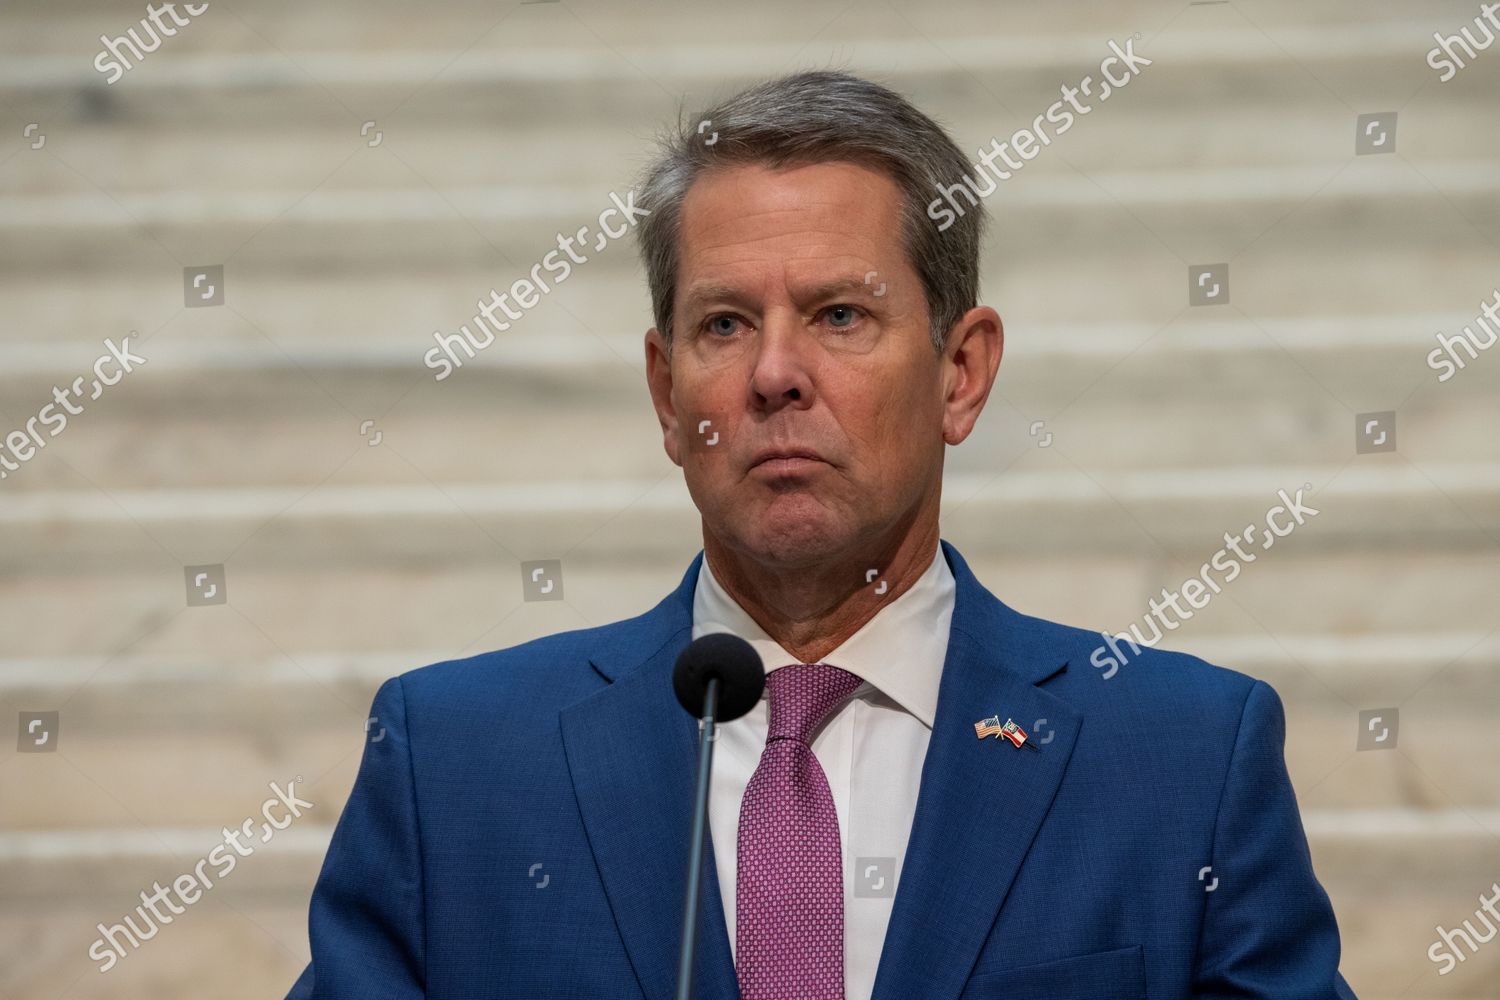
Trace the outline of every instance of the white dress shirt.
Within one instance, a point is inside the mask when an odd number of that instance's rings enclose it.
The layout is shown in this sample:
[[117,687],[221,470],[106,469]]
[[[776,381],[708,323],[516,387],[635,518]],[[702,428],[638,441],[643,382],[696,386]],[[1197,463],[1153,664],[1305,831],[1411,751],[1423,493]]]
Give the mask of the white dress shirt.
[[[954,601],[955,581],[938,545],[931,564],[910,589],[892,601],[822,661],[857,674],[864,682],[812,737],[811,748],[827,776],[837,814],[843,856],[845,993],[847,1000],[869,1000],[915,812],[922,769],[934,720]],[[766,695],[744,717],[717,725],[709,798],[709,821],[731,953],[736,954],[737,833],[742,796],[764,750],[768,727],[768,703]],[[767,672],[798,662],[762,629],[713,576],[705,553],[694,593],[692,638],[724,630],[744,638],[756,649]]]

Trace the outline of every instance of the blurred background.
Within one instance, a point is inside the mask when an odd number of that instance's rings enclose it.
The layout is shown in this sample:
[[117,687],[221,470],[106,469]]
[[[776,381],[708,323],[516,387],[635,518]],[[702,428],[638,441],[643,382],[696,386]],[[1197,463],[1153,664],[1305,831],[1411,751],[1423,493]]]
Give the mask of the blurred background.
[[[1426,60],[1436,34],[1486,40],[1478,2],[938,3],[332,2],[213,2],[125,72],[97,69],[102,36],[148,35],[144,3],[13,0],[0,7],[0,436],[14,433],[0,504],[0,999],[281,997],[307,961],[307,899],[363,749],[370,698],[381,679],[424,664],[642,613],[674,587],[702,542],[697,512],[664,450],[643,382],[648,299],[632,236],[599,251],[478,356],[441,382],[421,359],[445,335],[633,185],[657,128],[753,80],[803,68],[843,67],[893,86],[946,125],[967,153],[1028,124],[1128,38],[1152,63],[985,199],[994,221],[983,259],[983,299],[1003,315],[1008,338],[998,383],[975,434],[948,454],[942,528],[992,592],[1016,609],[1096,630],[1123,631],[1288,490],[1319,510],[1162,643],[1268,680],[1288,709],[1286,752],[1317,869],[1338,913],[1347,978],[1362,999],[1500,996],[1500,943],[1483,944],[1446,976],[1428,955],[1438,927],[1462,925],[1500,873],[1500,348],[1480,352],[1444,382],[1425,359],[1500,294],[1500,44],[1447,79]],[[99,931],[192,866],[295,779],[310,808],[106,975],[87,953]],[[27,423],[127,336],[138,363],[25,460]],[[556,559],[561,599],[527,600],[522,563]]]

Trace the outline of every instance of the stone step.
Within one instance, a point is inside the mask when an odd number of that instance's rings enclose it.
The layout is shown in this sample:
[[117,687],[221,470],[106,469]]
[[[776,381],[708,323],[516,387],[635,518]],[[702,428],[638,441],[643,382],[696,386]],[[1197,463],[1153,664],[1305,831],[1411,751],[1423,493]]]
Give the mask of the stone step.
[[[175,95],[171,105],[182,117],[162,117],[152,110],[160,94],[109,95],[110,105],[37,122],[46,144],[11,159],[6,168],[26,176],[49,160],[78,166],[82,176],[60,177],[30,197],[0,199],[7,227],[44,213],[47,220],[115,227],[115,211],[98,219],[85,214],[91,181],[123,200],[117,205],[167,223],[190,220],[205,212],[219,222],[239,222],[286,208],[276,197],[303,195],[325,176],[334,195],[315,198],[306,217],[334,223],[383,217],[412,222],[445,219],[456,208],[475,218],[524,218],[590,207],[613,187],[623,195],[654,146],[650,134],[676,116],[675,102],[646,82],[653,92],[629,107],[611,107],[620,98],[593,87],[588,106],[542,111],[495,99],[492,87],[447,87],[390,118],[358,119],[313,85],[299,95],[260,90],[214,95],[212,120],[197,121],[192,113],[202,96]],[[1002,191],[1022,193],[1032,211],[1074,199],[1105,204],[1111,193],[1148,204],[1162,200],[1200,202],[1224,194],[1254,203],[1277,197],[1280,189],[1328,179],[1335,167],[1347,167],[1366,194],[1421,196],[1420,177],[1379,157],[1354,157],[1355,114],[1303,102],[1288,107],[1283,94],[1250,95],[1230,106],[1216,106],[1158,89],[1099,106],[1040,150],[1001,183]],[[1500,151],[1500,140],[1464,130],[1463,124],[1484,110],[1484,90],[1471,89],[1422,109],[1418,122],[1396,115],[1397,149],[1419,145],[1421,172],[1438,185],[1476,193],[1492,186],[1480,169]],[[992,94],[962,83],[926,97],[920,84],[907,90],[923,106],[938,109],[971,164],[996,138],[1004,140],[1056,100],[1058,91],[1027,93],[1028,76],[994,83],[1007,95],[1003,107]],[[1099,178],[1104,190],[1080,182],[1078,170]],[[359,200],[359,193],[385,195],[381,201]],[[385,95],[360,95],[378,107]],[[272,141],[281,156],[263,156]]]
[[[233,29],[208,17],[173,36],[111,90],[123,95],[165,89],[196,93],[257,86],[276,91],[321,86],[331,95],[346,95],[352,88],[391,87],[408,91],[433,81],[491,87],[546,83],[613,90],[652,81],[663,89],[787,70],[839,47],[856,71],[862,68],[908,77],[1031,74],[1099,62],[1109,38],[1123,42],[1136,31],[1136,51],[1159,60],[1142,74],[1255,72],[1266,79],[1288,59],[1305,71],[1293,83],[1318,83],[1309,66],[1331,73],[1336,88],[1372,74],[1377,66],[1419,80],[1433,73],[1411,51],[1430,45],[1435,19],[1320,16],[1317,23],[1268,10],[1256,25],[1211,11],[1167,19],[1147,3],[1123,3],[1081,26],[1028,11],[994,8],[972,1],[947,4],[936,22],[894,10],[846,12],[838,31],[806,38],[791,27],[803,25],[803,8],[777,5],[738,17],[718,11],[629,12],[593,9],[584,21],[541,5],[496,19],[492,8],[462,1],[431,12],[385,11],[352,46],[346,22],[355,15],[343,3],[298,18],[294,28],[275,16],[247,14]],[[100,84],[102,76],[91,63],[100,31],[130,27],[117,8],[94,7],[42,18],[29,11],[6,11],[0,21],[16,48],[0,86],[20,92],[43,93]],[[1483,72],[1471,66],[1460,82]],[[1463,23],[1456,7],[1451,28]]]
[[[185,565],[232,561],[245,568],[328,567],[350,562],[367,566],[414,560],[422,564],[552,558],[580,549],[613,565],[691,550],[699,517],[679,471],[671,466],[658,477],[538,478],[512,483],[435,483],[407,466],[392,452],[353,443],[344,465],[334,465],[321,482],[279,487],[202,489],[73,489],[17,491],[0,502],[0,520],[11,537],[0,556],[0,570],[46,565],[50,571],[132,565],[175,575]],[[1303,557],[1354,548],[1459,552],[1491,551],[1500,510],[1500,465],[1489,463],[1414,464],[1398,455],[1350,456],[1338,464],[1134,470],[1083,470],[1056,449],[1020,451],[997,471],[950,473],[944,480],[944,525],[952,537],[974,537],[976,550],[1010,554],[1082,552],[1164,556],[1198,566],[1225,546],[1224,533],[1250,531],[1242,544],[1251,556],[1274,544],[1264,525],[1269,511],[1288,538],[1279,549]],[[1305,509],[1301,530],[1288,518],[1278,490],[1291,500],[1300,489]]]
[[[198,407],[205,398],[259,401],[265,391],[284,406],[319,386],[336,399],[363,387],[389,405],[412,388],[414,375],[443,386],[444,394],[426,400],[437,405],[467,390],[499,410],[536,401],[525,393],[529,380],[546,379],[547,397],[578,404],[600,398],[625,404],[642,399],[645,331],[652,323],[638,276],[602,272],[589,282],[560,286],[537,310],[490,339],[472,319],[497,276],[473,271],[432,282],[407,275],[380,282],[330,274],[318,280],[270,279],[235,309],[184,312],[161,288],[146,290],[137,282],[101,276],[93,306],[39,337],[43,317],[65,293],[68,283],[54,281],[0,291],[18,314],[0,339],[0,383],[9,398],[22,399],[44,381],[68,382],[103,352],[105,336],[147,359],[130,373],[156,391],[111,392],[111,405],[127,412],[141,406],[170,416],[153,398],[163,392]],[[1374,380],[1370,395],[1442,385],[1438,400],[1488,388],[1496,379],[1480,323],[1482,306],[1495,300],[1495,289],[1434,309],[1376,315],[1362,312],[1257,313],[1206,308],[1183,313],[1181,302],[1168,301],[1167,273],[1155,277],[1158,311],[1113,319],[1063,317],[1029,306],[1000,309],[1007,337],[995,392],[1093,390],[1125,398],[1146,386],[1167,386],[1188,400],[1222,398],[1224,386],[1252,401],[1285,398],[1288,392],[1324,385],[1336,396]],[[1440,332],[1450,339],[1468,326],[1476,351],[1452,347],[1465,366],[1442,383],[1426,361]],[[587,322],[607,309],[628,313],[633,298],[642,310],[638,327]],[[433,331],[443,334],[456,371],[443,377],[423,356],[439,344]],[[1294,364],[1307,370],[1301,384],[1275,378]],[[224,377],[224,384],[207,387],[193,378]],[[511,380],[477,387],[470,383],[482,377]],[[461,323],[471,330],[463,345],[454,339]],[[334,303],[356,301],[340,314]]]
[[[310,488],[343,471],[362,484],[565,481],[578,475],[642,479],[642,488],[676,471],[666,459],[638,357],[639,335],[602,342],[588,336],[498,340],[443,383],[419,361],[423,344],[278,346],[255,334],[231,344],[164,334],[129,347],[148,361],[75,418],[5,482],[18,498],[91,485],[107,491]],[[1368,331],[1370,345],[1355,347],[1364,331],[1356,322],[1231,324],[1218,328],[1125,329],[1115,341],[1097,327],[1059,324],[1013,336],[985,414],[966,445],[951,450],[946,461],[954,473],[1008,477],[1011,465],[1033,450],[1041,468],[1092,473],[1187,474],[1195,467],[1371,463],[1395,456],[1354,455],[1356,414],[1399,408],[1397,454],[1424,467],[1500,462],[1500,441],[1491,433],[1500,366],[1483,353],[1445,384],[1425,362],[1433,326],[1416,319]],[[53,401],[49,387],[67,388],[101,350],[98,343],[0,347],[0,393],[15,403],[14,426]]]
[[[419,666],[534,639],[544,607],[519,608],[481,642],[392,651],[384,636],[363,630],[353,640],[363,639],[371,648],[349,647],[339,652],[284,651],[276,641],[295,638],[276,629],[285,622],[249,622],[261,641],[222,627],[214,655],[176,649],[193,636],[187,629],[153,636],[154,650],[38,654],[0,659],[0,692],[13,702],[87,706],[113,730],[138,733],[166,726],[196,726],[190,719],[255,706],[260,714],[269,714],[278,702],[308,693],[329,695],[349,708],[362,709],[382,680]],[[1222,625],[1197,615],[1151,645],[1190,654],[1266,680],[1289,702],[1337,708],[1340,701],[1406,701],[1438,677],[1464,701],[1466,690],[1500,682],[1489,673],[1500,658],[1500,638],[1481,629],[1353,634],[1280,629],[1276,632],[1227,632]],[[1075,668],[1108,680],[1120,669],[1129,670],[1129,658],[1113,671],[1084,659]],[[130,717],[121,717],[108,707],[120,698],[136,706]],[[1115,654],[1133,659],[1137,654],[1119,637]],[[1110,631],[1117,637],[1129,634],[1122,616]],[[233,689],[235,699],[226,710],[223,688]],[[222,718],[210,725],[238,728]]]
[[[292,692],[319,709],[299,709],[299,717],[284,719],[257,711],[264,697],[250,697],[254,708],[241,709],[222,704],[192,720],[181,711],[153,711],[143,698],[120,697],[121,708],[146,711],[151,718],[168,717],[160,729],[119,731],[81,695],[64,704],[57,753],[18,754],[7,764],[5,824],[10,829],[99,828],[150,823],[189,826],[227,822],[251,784],[265,799],[269,780],[286,787],[299,774],[298,796],[315,804],[314,812],[330,823],[356,774],[370,699],[357,707],[305,686]],[[1440,674],[1396,715],[1378,702],[1314,706],[1289,702],[1286,758],[1300,801],[1308,809],[1407,809],[1500,810],[1500,756],[1490,749],[1493,711],[1465,699],[1484,699],[1492,706],[1499,692],[1493,679],[1481,686],[1451,684]],[[1357,749],[1361,712],[1378,711],[1381,728],[1393,728],[1397,745],[1391,751]],[[1478,827],[1500,837],[1500,822]],[[40,710],[31,701],[21,711]],[[368,731],[379,734],[379,720]]]
[[[53,162],[14,157],[8,165],[17,187],[47,186],[52,193],[0,196],[0,231],[6,235],[2,259],[10,274],[27,277],[60,271],[163,268],[219,263],[289,274],[327,270],[433,272],[486,259],[510,284],[552,253],[553,274],[561,275],[560,237],[587,226],[566,282],[608,265],[635,267],[634,235],[605,238],[601,226],[621,233],[621,216],[599,217],[613,208],[611,192],[626,202],[636,167],[567,184],[548,174],[487,185],[450,180],[444,175],[347,159],[381,152],[356,148],[353,153],[306,159],[293,180],[256,189],[225,182],[200,190],[166,187],[166,179],[104,184],[72,174],[60,183]],[[1495,230],[1497,182],[1489,160],[1473,156],[1424,162],[1420,175],[1332,151],[1311,164],[1179,168],[1106,164],[1053,165],[1017,175],[984,201],[992,215],[1005,219],[1006,246],[1033,246],[1032,266],[1047,271],[1072,262],[1074,288],[1105,264],[1114,264],[1112,283],[1128,291],[1158,266],[1184,271],[1187,264],[1242,259],[1277,288],[1266,307],[1285,302],[1286,288],[1307,285],[1306,261],[1318,262],[1322,287],[1340,289],[1374,258],[1412,256],[1430,266],[1431,252],[1484,246]],[[1411,292],[1424,287],[1392,265],[1382,277]],[[126,150],[77,151],[74,157],[134,157]],[[1231,303],[1250,305],[1249,289],[1236,281]],[[650,151],[637,139],[634,159],[642,163]],[[1174,301],[1182,302],[1184,280],[1173,280]],[[1454,252],[1454,264],[1468,274],[1463,255]],[[489,282],[471,294],[488,294]]]
[[[96,828],[145,822],[172,827],[209,823],[239,807],[248,775],[260,784],[302,776],[299,795],[316,803],[339,800],[353,780],[364,738],[379,728],[366,717],[375,689],[383,679],[418,666],[593,622],[536,627],[537,617],[512,613],[466,648],[354,651],[331,655],[290,648],[276,623],[226,608],[204,609],[214,619],[149,637],[163,652],[134,650],[111,656],[39,656],[0,662],[0,697],[17,712],[59,712],[54,753],[15,754],[5,773],[5,826],[13,829]],[[1304,807],[1330,810],[1388,808],[1500,810],[1500,755],[1487,735],[1500,697],[1500,637],[1476,630],[1358,636],[1297,633],[1286,627],[1269,634],[1200,632],[1185,625],[1162,647],[1182,649],[1268,681],[1287,706],[1287,761]],[[1379,711],[1394,735],[1393,752],[1359,750],[1361,712]],[[1119,674],[1142,669],[1122,642],[1119,664],[1096,657],[1069,666],[1109,684]],[[181,650],[211,644],[219,650],[213,657]],[[194,634],[211,628],[212,641]]]
[[[266,658],[273,649],[373,651],[418,648],[478,651],[562,629],[604,624],[646,611],[675,586],[702,542],[686,524],[654,541],[605,518],[560,537],[538,532],[487,533],[465,516],[422,522],[354,538],[353,524],[304,525],[283,540],[265,537],[270,528],[228,538],[205,532],[195,547],[174,551],[154,536],[162,524],[113,524],[122,543],[106,553],[57,545],[28,562],[10,550],[25,537],[64,533],[38,524],[6,530],[12,561],[0,577],[0,613],[8,656],[111,656],[133,652]],[[1492,542],[1476,534],[1465,544],[1410,540],[1402,527],[1336,542],[1316,542],[1325,512],[1269,551],[1244,549],[1256,561],[1246,564],[1229,552],[1208,574],[1223,591],[1193,617],[1183,636],[1240,635],[1263,632],[1322,635],[1466,633],[1493,619],[1494,582],[1500,562]],[[1058,524],[1055,510],[1024,516],[992,512],[971,531],[957,529],[951,516],[944,531],[990,590],[1018,610],[1087,628],[1119,632],[1142,620],[1165,586],[1177,591],[1224,547],[1223,535],[1250,520],[1239,512],[1190,536],[1149,534],[1126,511],[1096,512],[1093,524]],[[225,606],[187,606],[186,566],[223,565]],[[563,600],[525,601],[522,562],[557,559]]]
[[[222,840],[215,830],[192,831],[197,836],[159,836],[158,845],[135,855],[0,863],[9,890],[0,906],[0,936],[16,945],[5,966],[5,989],[14,997],[108,997],[112,1000],[156,1000],[162,996],[281,997],[307,961],[307,904],[328,829],[293,826],[251,856],[157,935],[101,977],[87,951],[99,933],[97,924],[117,922],[139,902],[139,893],[191,869],[195,860]],[[1402,835],[1381,838],[1319,833],[1320,816],[1307,814],[1315,870],[1333,902],[1342,938],[1341,971],[1363,1000],[1416,1000],[1488,996],[1485,985],[1500,975],[1500,952],[1482,948],[1441,980],[1426,954],[1438,925],[1450,928],[1472,917],[1500,865],[1500,852],[1493,837]]]

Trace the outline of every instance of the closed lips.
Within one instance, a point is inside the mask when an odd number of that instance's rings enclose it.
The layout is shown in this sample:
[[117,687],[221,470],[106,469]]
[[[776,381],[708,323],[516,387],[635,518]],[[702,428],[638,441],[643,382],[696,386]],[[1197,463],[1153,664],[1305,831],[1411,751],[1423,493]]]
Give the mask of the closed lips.
[[796,458],[821,461],[821,456],[808,450],[788,449],[789,450],[768,451],[759,455],[753,464],[757,465],[769,460]]

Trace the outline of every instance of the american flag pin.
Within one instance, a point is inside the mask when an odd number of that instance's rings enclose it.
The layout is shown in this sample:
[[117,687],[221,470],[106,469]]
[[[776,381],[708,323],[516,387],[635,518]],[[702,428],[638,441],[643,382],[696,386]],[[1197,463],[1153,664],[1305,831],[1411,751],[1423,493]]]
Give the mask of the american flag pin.
[[981,740],[991,735],[1009,740],[1017,748],[1024,746],[1034,751],[1040,752],[1039,745],[1029,741],[1028,734],[1009,717],[1002,725],[997,715],[979,721],[974,724],[977,737]]

